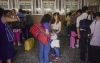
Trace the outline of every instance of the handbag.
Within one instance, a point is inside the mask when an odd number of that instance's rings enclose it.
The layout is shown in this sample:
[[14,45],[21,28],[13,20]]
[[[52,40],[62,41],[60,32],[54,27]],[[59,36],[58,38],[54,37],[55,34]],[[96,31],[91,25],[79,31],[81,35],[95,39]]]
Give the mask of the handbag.
[[50,40],[50,35],[48,34],[46,34],[45,29],[43,25],[40,23],[38,22],[36,23],[31,27],[30,32],[31,33],[35,36],[33,37],[36,37],[40,42],[44,44],[48,44],[48,43]]
[[13,31],[12,30],[4,18],[3,18],[5,26],[6,26],[5,31],[6,29],[6,33],[8,40],[9,42],[10,40],[10,42],[14,40],[15,37]]
[[59,49],[60,45],[60,40],[52,40],[51,44],[51,48],[58,47]]
[[89,28],[90,24],[91,26],[92,20],[88,20],[88,15],[87,18],[79,21],[81,22],[80,23],[79,22],[80,26],[81,29],[85,29]]
[[17,22],[12,22],[12,28],[15,29],[20,29],[25,28],[25,23],[20,21],[15,21]]

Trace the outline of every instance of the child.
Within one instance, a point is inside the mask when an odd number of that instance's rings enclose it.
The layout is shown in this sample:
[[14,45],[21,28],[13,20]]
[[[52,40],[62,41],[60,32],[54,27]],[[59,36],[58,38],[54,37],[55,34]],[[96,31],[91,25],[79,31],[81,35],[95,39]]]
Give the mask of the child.
[[23,45],[21,44],[20,43],[20,37],[21,29],[13,29],[14,35],[15,35],[15,39],[13,41],[14,43],[13,44],[15,47],[15,42],[18,42],[18,46]]
[[[22,45],[20,42],[20,37],[21,29],[13,29],[14,35],[15,35],[15,39],[12,41],[14,42],[13,44],[15,47],[15,42],[18,42],[18,46]],[[14,9],[11,10],[12,13],[11,18],[15,18],[19,19],[16,15],[16,10]]]
[[75,46],[75,37],[78,35],[74,32],[76,31],[71,31],[70,43],[70,47],[75,48],[74,44]]

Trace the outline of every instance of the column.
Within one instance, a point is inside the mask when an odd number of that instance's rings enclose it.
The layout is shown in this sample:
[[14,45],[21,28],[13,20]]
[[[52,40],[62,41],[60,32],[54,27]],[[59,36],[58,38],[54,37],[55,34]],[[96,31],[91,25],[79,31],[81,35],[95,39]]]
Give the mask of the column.
[[56,0],[56,12],[58,12],[63,15],[65,14],[65,0]]
[[84,0],[84,6],[88,6],[88,0]]
[[99,5],[99,13],[100,11],[100,3]]
[[18,0],[8,0],[9,5],[9,9],[18,9],[19,8],[18,5],[19,5]]
[[12,9],[13,7],[13,0],[8,0],[8,9]]
[[83,4],[83,0],[78,0],[78,9],[82,9]]
[[32,14],[37,15],[42,15],[42,0],[32,0]]
[[18,7],[19,3],[19,0],[14,0],[15,4],[14,6],[16,6],[13,8],[18,9],[19,9],[19,5]]

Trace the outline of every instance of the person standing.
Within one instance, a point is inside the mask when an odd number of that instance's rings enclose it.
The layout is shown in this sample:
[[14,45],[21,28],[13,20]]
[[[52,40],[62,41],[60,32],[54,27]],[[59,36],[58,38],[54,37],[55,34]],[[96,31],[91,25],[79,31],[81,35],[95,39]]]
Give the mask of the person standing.
[[67,33],[69,38],[70,38],[71,30],[70,22],[71,18],[70,18],[72,13],[70,12],[69,12],[65,19],[67,23],[66,22],[67,28]]
[[[15,47],[15,43],[18,42],[18,46],[23,45],[20,43],[20,39],[21,29],[13,29],[13,30],[15,37],[14,42],[13,40],[13,44]],[[11,17],[14,18],[18,18],[19,19],[17,15],[16,14],[16,10],[14,9],[11,10],[12,14]]]
[[[50,45],[51,41],[49,41],[48,44],[44,44],[41,42],[39,42],[40,47],[39,54],[39,59],[40,63],[49,63],[49,59],[48,55],[49,57]],[[46,33],[49,34],[50,34],[50,24],[49,23],[51,19],[51,16],[47,14],[45,14],[42,18],[41,23],[45,28],[46,29]]]
[[[57,12],[53,14],[53,19],[51,21],[51,28],[53,36],[55,33],[58,37],[59,32],[60,34],[61,28],[61,23],[59,19],[59,13]],[[57,57],[53,60],[56,61],[60,60],[60,56],[59,49],[58,47],[54,47],[53,49],[52,47],[52,52],[51,56],[55,56]]]
[[100,63],[100,33],[99,35],[100,31],[100,12],[99,12],[97,13],[96,14],[96,20],[94,20],[92,24],[90,26],[92,37],[91,41],[90,42],[90,63]]
[[2,63],[3,60],[7,60],[7,63],[11,63],[11,59],[13,58],[14,54],[14,52],[13,43],[9,41],[8,40],[6,33],[5,27],[6,29],[6,27],[4,23],[6,22],[4,21],[9,22],[13,22],[19,20],[16,18],[11,18],[4,15],[3,17],[3,14],[5,14],[4,11],[4,9],[0,8],[0,63]]
[[[25,23],[26,19],[26,17],[23,13],[23,10],[21,9],[19,9],[19,13],[17,15],[20,21],[24,23]],[[22,28],[21,31],[22,31],[21,36],[21,41],[23,41],[22,39],[23,35],[26,41],[28,39],[27,36],[26,31],[26,27],[24,28]]]
[[79,44],[80,48],[80,59],[83,61],[85,61],[85,53],[87,42],[87,37],[88,33],[86,29],[84,29],[80,28],[80,23],[79,25],[80,21],[80,20],[87,19],[88,15],[88,7],[86,6],[85,5],[82,9],[83,12],[82,15],[79,16],[76,21],[76,24],[78,37],[80,40],[80,46]]

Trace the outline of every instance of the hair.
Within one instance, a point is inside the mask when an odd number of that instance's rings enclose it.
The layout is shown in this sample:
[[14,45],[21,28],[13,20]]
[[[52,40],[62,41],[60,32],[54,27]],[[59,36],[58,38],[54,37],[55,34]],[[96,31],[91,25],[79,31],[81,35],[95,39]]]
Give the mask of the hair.
[[87,6],[83,6],[85,7],[82,7],[82,12],[86,12],[87,9],[88,11],[88,7]]
[[13,9],[11,9],[15,11],[17,10]]
[[42,17],[41,22],[41,23],[45,23],[45,22],[49,23],[51,19],[51,16],[48,14],[46,14]]
[[100,17],[100,12],[98,12],[97,11],[96,16]]
[[5,16],[8,12],[12,12],[9,10],[5,10],[4,13]]
[[27,12],[24,10],[22,10],[22,13],[25,14]]
[[56,20],[55,20],[54,16],[56,16],[57,14],[58,18],[57,23],[59,23],[60,19],[59,14],[60,13],[56,12],[53,14],[53,19],[51,20],[51,24],[54,24]]
[[28,14],[31,12],[27,11],[25,12]]
[[80,13],[82,14],[82,10],[80,9],[76,11],[76,15],[78,13]]
[[91,13],[91,11],[89,11],[88,14],[89,16]]
[[24,11],[22,9],[18,9],[20,10],[18,11],[22,13]]
[[4,9],[2,8],[0,8],[0,17],[3,15],[4,11]]

